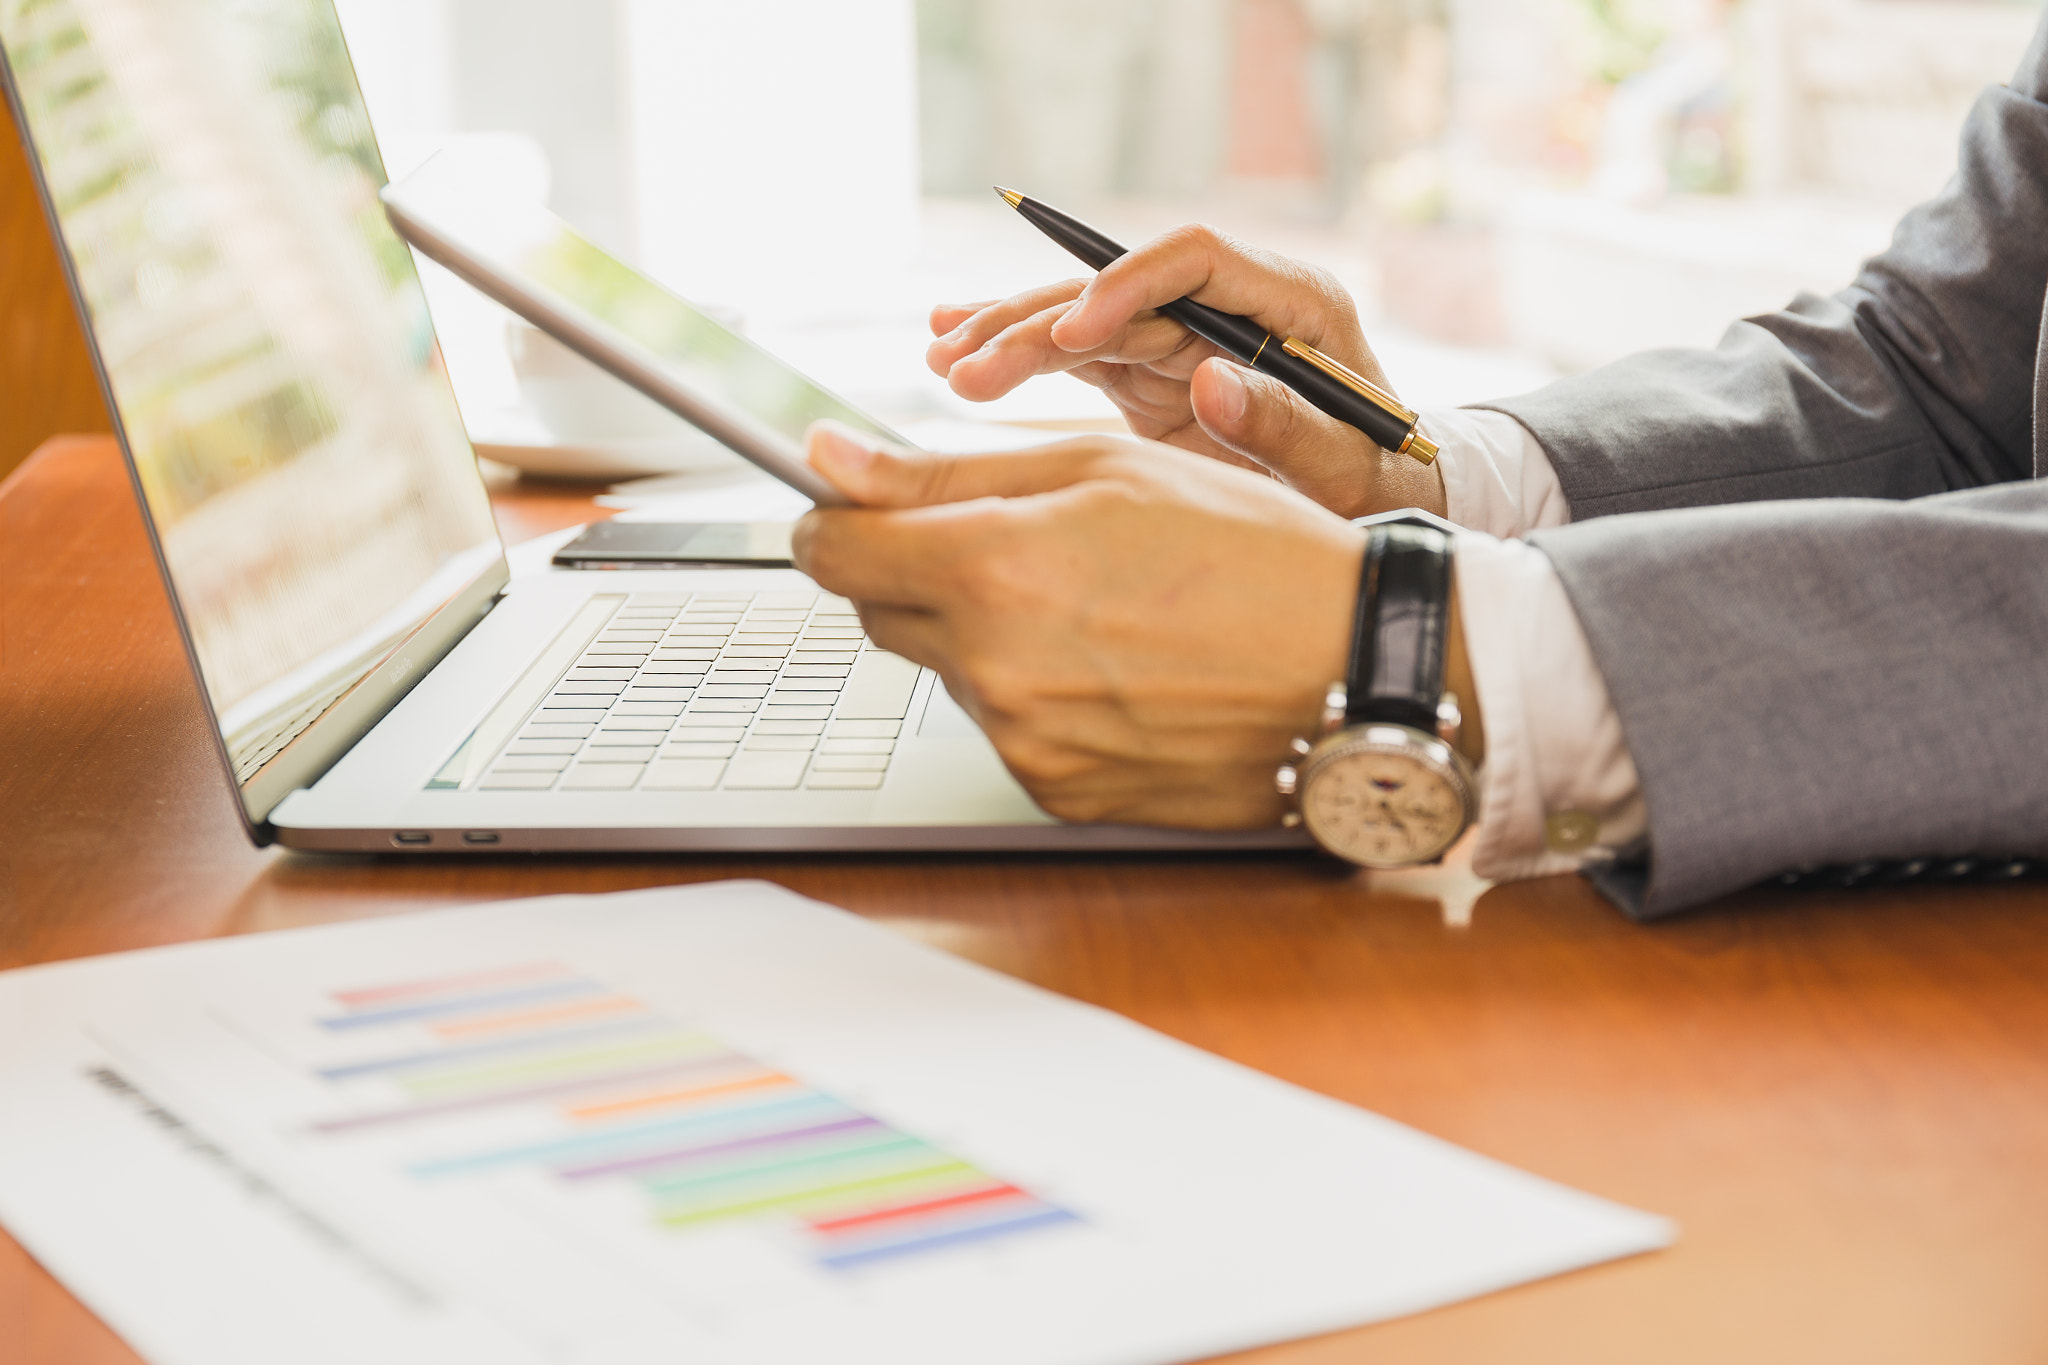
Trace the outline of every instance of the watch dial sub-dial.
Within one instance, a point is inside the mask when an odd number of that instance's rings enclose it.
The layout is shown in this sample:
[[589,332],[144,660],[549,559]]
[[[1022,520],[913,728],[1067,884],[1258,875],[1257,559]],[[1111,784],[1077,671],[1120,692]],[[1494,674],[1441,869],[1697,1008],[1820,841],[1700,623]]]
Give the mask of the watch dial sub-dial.
[[1404,865],[1437,857],[1455,839],[1465,821],[1464,797],[1445,774],[1411,756],[1369,751],[1334,755],[1321,766],[1304,795],[1303,816],[1323,845],[1347,859],[1371,865]]

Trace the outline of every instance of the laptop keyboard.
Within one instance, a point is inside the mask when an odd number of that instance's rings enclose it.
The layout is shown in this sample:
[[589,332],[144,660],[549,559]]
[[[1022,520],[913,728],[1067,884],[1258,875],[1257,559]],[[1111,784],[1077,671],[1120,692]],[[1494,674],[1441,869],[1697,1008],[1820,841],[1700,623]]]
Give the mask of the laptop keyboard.
[[629,597],[476,783],[479,790],[561,791],[870,790],[882,785],[917,680],[916,665],[868,645],[851,603],[834,595],[800,592],[709,591],[692,594],[644,594]]

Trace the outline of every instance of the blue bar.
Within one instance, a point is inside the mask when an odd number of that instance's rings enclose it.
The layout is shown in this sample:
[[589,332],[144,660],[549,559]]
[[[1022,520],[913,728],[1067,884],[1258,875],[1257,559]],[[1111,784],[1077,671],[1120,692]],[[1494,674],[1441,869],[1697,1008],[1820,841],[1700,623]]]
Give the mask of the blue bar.
[[408,1167],[409,1174],[423,1177],[438,1176],[529,1160],[542,1161],[650,1138],[661,1138],[723,1124],[736,1125],[758,1117],[825,1104],[845,1110],[845,1106],[830,1096],[815,1091],[798,1097],[689,1117],[531,1145],[457,1157],[443,1158]]
[[650,1015],[646,1017],[578,1027],[513,1039],[445,1048],[323,1068],[316,1073],[327,1080],[341,1080],[383,1071],[401,1070],[499,1053],[544,1048],[582,1041],[612,1033],[674,1027],[673,1022],[663,1017]]

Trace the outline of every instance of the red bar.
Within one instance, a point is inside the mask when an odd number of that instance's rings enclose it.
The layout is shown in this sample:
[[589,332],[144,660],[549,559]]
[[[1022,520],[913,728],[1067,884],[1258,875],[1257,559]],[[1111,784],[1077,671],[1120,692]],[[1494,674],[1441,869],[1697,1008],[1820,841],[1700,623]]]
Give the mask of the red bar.
[[809,1223],[812,1230],[824,1233],[835,1233],[882,1224],[890,1221],[943,1211],[1014,1195],[1028,1198],[1027,1193],[1004,1183],[968,1192],[911,1203],[889,1206],[863,1213]]

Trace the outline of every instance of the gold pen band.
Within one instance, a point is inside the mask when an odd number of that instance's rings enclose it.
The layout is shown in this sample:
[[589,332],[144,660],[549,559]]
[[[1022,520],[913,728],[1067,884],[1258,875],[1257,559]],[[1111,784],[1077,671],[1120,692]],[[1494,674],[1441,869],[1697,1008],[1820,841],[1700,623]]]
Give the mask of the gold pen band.
[[1425,465],[1433,464],[1439,449],[1416,429],[1420,416],[1379,387],[1339,362],[1306,343],[1290,337],[1283,342],[1283,352],[1307,362],[1390,414],[1410,429],[1395,453],[1409,455]]
[[1398,402],[1393,396],[1339,362],[1306,343],[1290,337],[1283,344],[1283,351],[1312,365],[1355,391],[1411,427],[1419,415]]

